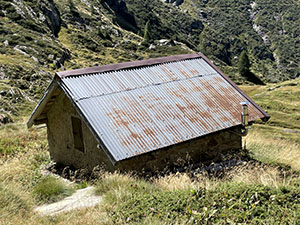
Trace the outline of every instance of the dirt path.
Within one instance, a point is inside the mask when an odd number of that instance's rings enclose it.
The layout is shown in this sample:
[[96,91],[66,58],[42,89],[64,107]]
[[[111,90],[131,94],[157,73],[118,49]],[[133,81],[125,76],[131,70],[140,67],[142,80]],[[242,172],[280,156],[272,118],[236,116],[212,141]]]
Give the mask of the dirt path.
[[88,188],[81,189],[76,191],[73,195],[66,198],[58,202],[50,204],[46,204],[35,208],[35,211],[41,214],[42,215],[53,215],[64,212],[87,207],[91,207],[97,205],[101,200],[101,196],[96,196],[94,193],[94,188],[92,187],[86,187]]

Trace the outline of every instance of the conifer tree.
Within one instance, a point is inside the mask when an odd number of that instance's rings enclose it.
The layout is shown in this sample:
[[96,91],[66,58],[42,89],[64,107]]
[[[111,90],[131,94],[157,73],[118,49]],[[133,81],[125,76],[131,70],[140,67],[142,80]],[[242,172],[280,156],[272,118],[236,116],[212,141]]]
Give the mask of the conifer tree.
[[247,54],[245,50],[240,54],[238,65],[238,68],[239,72],[242,76],[246,76],[249,75],[250,69],[250,62]]
[[146,23],[144,30],[144,42],[146,43],[150,43],[152,39],[151,36],[151,30],[150,23],[149,19]]

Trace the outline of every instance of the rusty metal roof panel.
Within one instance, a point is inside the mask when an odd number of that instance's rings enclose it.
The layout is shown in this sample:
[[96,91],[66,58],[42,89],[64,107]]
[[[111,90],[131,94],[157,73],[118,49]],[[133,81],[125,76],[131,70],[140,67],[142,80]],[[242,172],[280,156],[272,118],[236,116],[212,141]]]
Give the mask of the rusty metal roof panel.
[[161,83],[170,82],[186,79],[196,76],[205,76],[213,74],[217,74],[217,72],[210,67],[205,68],[203,61],[203,59],[197,59],[197,61],[193,63],[188,60],[177,62],[156,65],[149,67],[144,67],[132,70],[127,70],[103,73],[99,74],[94,74],[71,77],[67,77],[63,79],[64,83],[71,87],[78,87],[71,90],[76,98],[83,98],[98,95],[108,94],[140,88],[151,85],[160,85]]
[[[115,161],[118,161],[185,141],[241,124],[241,107],[240,102],[249,100],[242,93],[217,71],[204,58],[200,57],[173,62],[167,62],[159,64],[124,70],[69,76],[61,79],[61,84],[71,97],[80,111],[113,157]],[[252,101],[249,107],[249,121],[265,117],[265,115]]]

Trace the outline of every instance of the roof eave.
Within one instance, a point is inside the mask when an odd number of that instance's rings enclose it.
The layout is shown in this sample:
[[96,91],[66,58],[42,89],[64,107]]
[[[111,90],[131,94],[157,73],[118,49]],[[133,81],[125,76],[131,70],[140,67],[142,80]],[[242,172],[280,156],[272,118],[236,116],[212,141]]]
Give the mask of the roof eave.
[[48,87],[45,92],[43,96],[35,107],[29,118],[27,122],[27,127],[30,128],[35,124],[35,121],[37,117],[41,114],[43,110],[51,96],[53,92],[58,86],[56,79],[53,79]]

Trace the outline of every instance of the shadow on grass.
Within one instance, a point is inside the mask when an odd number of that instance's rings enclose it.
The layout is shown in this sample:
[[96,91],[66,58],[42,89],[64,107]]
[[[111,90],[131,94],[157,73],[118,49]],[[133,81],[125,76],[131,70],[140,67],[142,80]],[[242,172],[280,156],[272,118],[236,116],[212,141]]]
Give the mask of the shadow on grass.
[[248,81],[254,84],[259,85],[265,85],[265,83],[258,77],[253,73],[252,72],[248,72],[248,73],[244,75],[247,80]]

